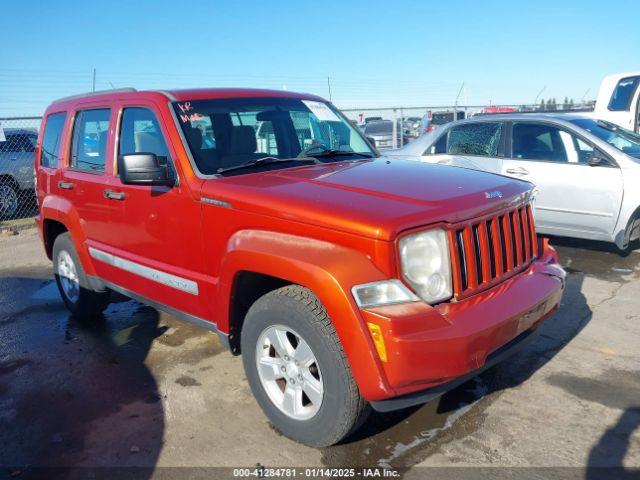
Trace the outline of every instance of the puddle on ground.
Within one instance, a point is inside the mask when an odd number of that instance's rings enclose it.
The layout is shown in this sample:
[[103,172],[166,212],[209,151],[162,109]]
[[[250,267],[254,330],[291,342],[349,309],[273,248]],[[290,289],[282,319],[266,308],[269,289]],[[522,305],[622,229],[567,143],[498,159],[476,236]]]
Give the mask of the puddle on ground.
[[555,237],[550,240],[552,245],[557,251],[561,265],[570,273],[582,273],[602,280],[616,282],[628,282],[640,277],[640,250],[637,250],[626,256],[622,256],[612,244],[575,239]]
[[323,449],[322,463],[327,466],[370,466],[375,463],[378,467],[397,468],[407,468],[412,467],[432,454],[439,444],[436,440],[450,430],[454,425],[458,426],[463,421],[466,425],[462,428],[457,428],[458,432],[467,434],[476,429],[480,422],[478,417],[481,412],[475,408],[479,401],[490,403],[484,396],[490,391],[481,376],[474,379],[444,395],[439,399],[424,405],[390,413],[381,413],[373,412],[362,428],[343,444]]
[[190,387],[199,386],[203,385],[194,378],[186,375],[184,375],[175,380],[175,384],[176,383],[184,387]]
[[57,286],[55,281],[46,281],[42,287],[37,290],[31,295],[31,299],[38,301],[49,301],[60,300],[60,294]]

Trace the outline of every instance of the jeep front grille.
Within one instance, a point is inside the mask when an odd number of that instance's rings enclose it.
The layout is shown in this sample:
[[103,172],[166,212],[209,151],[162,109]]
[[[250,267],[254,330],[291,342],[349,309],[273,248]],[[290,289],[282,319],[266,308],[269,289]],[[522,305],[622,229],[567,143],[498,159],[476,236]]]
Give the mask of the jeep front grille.
[[451,251],[454,294],[456,298],[466,297],[492,286],[525,269],[537,255],[537,240],[531,206],[527,204],[494,216],[472,220],[456,226],[449,231]]

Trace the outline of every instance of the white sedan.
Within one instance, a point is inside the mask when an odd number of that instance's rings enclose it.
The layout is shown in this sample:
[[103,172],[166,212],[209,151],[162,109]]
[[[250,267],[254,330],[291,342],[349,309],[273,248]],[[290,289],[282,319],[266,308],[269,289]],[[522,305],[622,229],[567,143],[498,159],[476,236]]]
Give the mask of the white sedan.
[[630,242],[640,239],[640,136],[619,126],[584,115],[566,114],[529,114],[525,113],[476,117],[447,124],[400,149],[386,152],[387,155],[400,156],[431,163],[438,163],[492,172],[532,182],[538,187],[535,206],[536,226],[539,233],[613,242],[623,251],[629,251]]

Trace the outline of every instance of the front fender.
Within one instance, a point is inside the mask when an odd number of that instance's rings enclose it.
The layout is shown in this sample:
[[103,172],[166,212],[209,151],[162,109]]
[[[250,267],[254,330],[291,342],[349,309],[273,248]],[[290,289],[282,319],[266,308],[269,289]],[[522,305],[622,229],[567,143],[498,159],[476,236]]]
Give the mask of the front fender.
[[222,259],[220,285],[220,311],[224,313],[217,326],[223,331],[230,332],[229,318],[230,302],[235,277],[240,272],[249,271],[277,277],[308,288],[313,291],[323,303],[340,339],[353,374],[363,397],[369,400],[386,397],[391,393],[366,325],[351,294],[351,287],[355,285],[385,279],[385,275],[377,268],[367,256],[355,250],[319,240],[264,230],[243,230],[236,233],[228,240],[226,253]]

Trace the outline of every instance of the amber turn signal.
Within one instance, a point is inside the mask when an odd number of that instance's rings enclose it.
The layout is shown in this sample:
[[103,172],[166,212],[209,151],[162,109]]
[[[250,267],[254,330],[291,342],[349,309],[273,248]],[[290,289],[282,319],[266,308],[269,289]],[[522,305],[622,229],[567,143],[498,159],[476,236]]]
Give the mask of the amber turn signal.
[[380,358],[383,362],[387,362],[387,354],[385,345],[384,340],[380,326],[372,323],[367,323],[372,339],[377,351]]

